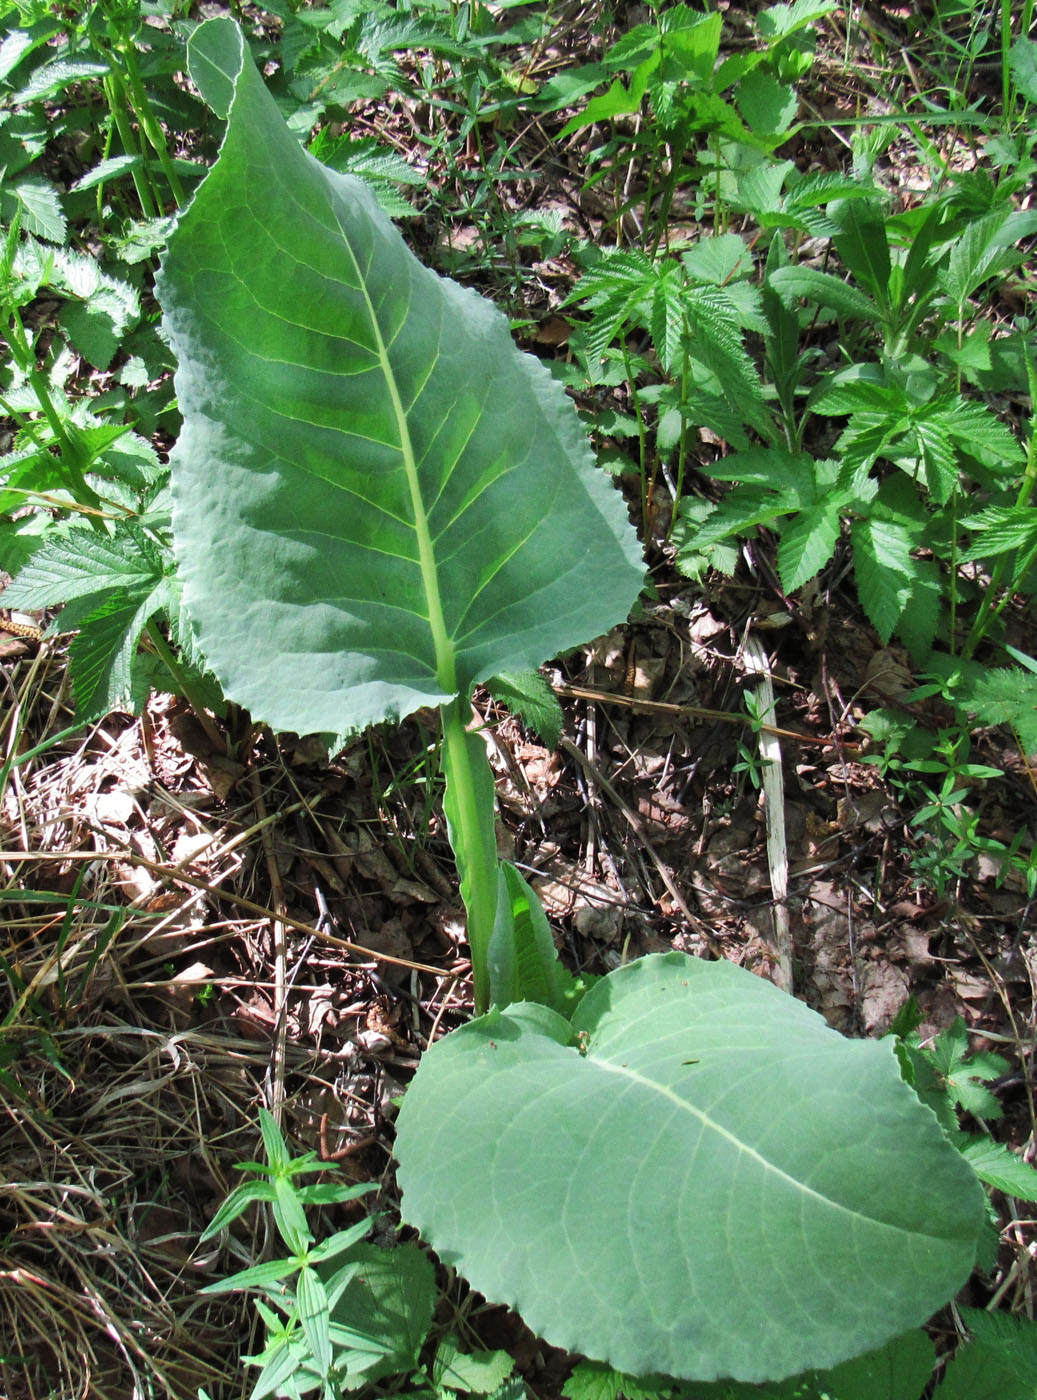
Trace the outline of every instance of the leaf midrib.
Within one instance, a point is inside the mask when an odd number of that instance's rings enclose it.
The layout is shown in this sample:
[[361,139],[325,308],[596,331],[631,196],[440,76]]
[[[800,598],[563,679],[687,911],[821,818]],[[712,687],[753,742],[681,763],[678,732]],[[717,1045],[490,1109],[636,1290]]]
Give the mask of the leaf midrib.
[[419,564],[428,611],[428,620],[435,658],[437,683],[452,697],[458,690],[455,650],[447,629],[440,590],[433,543],[428,517],[421,494],[417,462],[409,427],[409,421],[375,309],[368,292],[365,279],[346,230],[339,218],[339,230],[356,274],[357,284],[368,316],[399,437],[401,454],[410,497],[414,530],[418,546]]
[[[767,1172],[782,1179],[798,1191],[804,1193],[825,1206],[837,1210],[870,1227],[876,1226],[914,1237],[923,1232],[916,1229],[910,1229],[867,1215],[821,1193],[779,1167],[691,1102],[659,1082],[652,1080],[626,1065],[591,1057],[591,1062],[595,1067],[640,1085],[670,1100],[677,1108],[698,1118],[705,1130],[714,1132],[732,1144],[737,1150],[750,1156]],[[947,1243],[947,1237],[928,1235],[925,1237]]]

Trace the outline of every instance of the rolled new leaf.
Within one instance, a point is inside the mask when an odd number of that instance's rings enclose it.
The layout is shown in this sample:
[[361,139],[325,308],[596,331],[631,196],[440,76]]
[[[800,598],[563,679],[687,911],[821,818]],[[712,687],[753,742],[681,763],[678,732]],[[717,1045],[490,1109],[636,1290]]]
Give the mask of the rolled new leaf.
[[524,670],[625,620],[640,588],[644,568],[622,500],[595,465],[574,408],[540,363],[515,350],[505,320],[488,302],[427,270],[413,257],[364,184],[323,167],[300,147],[268,94],[234,22],[221,17],[202,24],[191,38],[190,71],[228,125],[218,159],[174,231],[158,282],[165,331],[179,362],[175,386],[185,425],[172,459],[175,549],[200,647],[229,697],[278,729],[339,734],[447,700],[494,673]]
[[760,1382],[827,1367],[885,1343],[927,1320],[968,1279],[984,1217],[984,1196],[971,1170],[899,1074],[891,1042],[847,1041],[804,1005],[734,965],[672,955],[644,958],[601,979],[581,1001],[571,1024],[544,1006],[515,1005],[456,1030],[426,1053],[403,1102],[396,1142],[403,1217],[489,1301],[514,1306],[531,1328],[552,1344],[605,1362],[624,1374]]

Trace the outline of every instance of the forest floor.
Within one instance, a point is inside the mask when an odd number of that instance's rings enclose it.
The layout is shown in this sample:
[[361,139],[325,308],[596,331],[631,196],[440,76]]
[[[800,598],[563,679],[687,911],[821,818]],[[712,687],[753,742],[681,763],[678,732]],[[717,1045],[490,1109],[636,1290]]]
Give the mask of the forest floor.
[[[435,717],[422,712],[398,726],[376,728],[330,759],[313,741],[269,734],[231,706],[216,739],[182,699],[154,694],[140,715],[117,711],[71,736],[65,639],[0,634],[9,734],[40,755],[12,769],[3,798],[3,965],[11,991],[0,1049],[5,1234],[0,1249],[0,1390],[11,1400],[43,1396],[242,1395],[240,1356],[262,1347],[241,1297],[200,1298],[197,1290],[227,1271],[226,1255],[197,1239],[258,1148],[257,1106],[271,1106],[297,1147],[337,1161],[348,1179],[378,1181],[393,1208],[393,1109],[426,1046],[471,1014],[463,914],[441,810]],[[912,699],[918,670],[896,642],[883,644],[860,607],[843,553],[810,586],[784,593],[767,531],[743,543],[735,575],[682,576],[669,543],[642,515],[637,470],[619,479],[645,540],[652,589],[629,624],[544,668],[565,710],[564,741],[551,750],[482,691],[476,694],[497,780],[500,846],[540,893],[563,955],[573,968],[601,974],[640,954],[676,948],[774,977],[791,939],[792,991],[849,1037],[882,1035],[911,996],[917,1000],[924,1038],[963,1018],[973,1047],[1005,1056],[997,1139],[1033,1155],[1034,907],[1024,876],[981,854],[947,870],[915,820],[918,810],[859,721],[877,707],[898,708],[935,732],[946,720],[939,698]],[[802,164],[846,161],[848,142],[838,117],[881,109],[885,84],[863,26],[848,57],[838,15],[829,15],[802,102],[829,125],[792,138],[779,154]],[[552,142],[531,122],[523,151],[537,184],[502,183],[501,197],[517,215],[535,203],[590,239],[606,234],[606,211],[584,184],[581,144]],[[1005,843],[1034,826],[1034,772],[1007,729],[976,730],[970,760],[999,770],[981,786],[984,829]],[[529,263],[510,311],[523,347],[545,359],[565,358],[575,269],[564,253]],[[501,1312],[454,1296],[482,1343],[511,1349],[533,1394],[555,1400],[567,1365]],[[1020,1313],[1031,1310],[1036,1228],[1000,1197],[1001,1253],[986,1290]],[[427,215],[407,235],[430,262],[480,245],[485,229]],[[374,103],[355,112],[357,128],[421,161],[405,125],[415,108]],[[880,178],[906,199],[926,175],[906,131],[884,153]],[[758,685],[761,654],[776,697],[765,727],[751,724],[743,697]],[[1021,604],[1006,622],[1016,648],[1037,655],[1037,623]],[[778,757],[784,807],[769,811],[755,780]],[[883,7],[882,22],[910,52],[912,14]],[[704,434],[694,472],[704,492],[719,444]],[[262,1256],[264,1239],[240,1236],[240,1266]],[[589,42],[576,13],[560,49]],[[468,281],[500,295],[485,268]],[[668,510],[661,478],[653,507]]]

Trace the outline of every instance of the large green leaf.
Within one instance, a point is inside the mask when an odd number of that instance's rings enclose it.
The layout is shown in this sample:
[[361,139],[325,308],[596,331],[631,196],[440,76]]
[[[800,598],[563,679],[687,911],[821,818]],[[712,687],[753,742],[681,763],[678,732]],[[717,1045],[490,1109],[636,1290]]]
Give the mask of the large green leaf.
[[277,112],[232,20],[218,18],[201,25],[191,40],[190,69],[213,104],[230,112],[220,156],[174,232],[158,283],[165,328],[180,363],[175,383],[185,426],[172,460],[176,553],[201,647],[228,695],[276,728],[337,734],[437,703],[498,672],[527,669],[625,619],[643,580],[638,548],[621,499],[594,463],[574,410],[539,362],[514,350],[505,320],[488,302],[420,266],[361,181],[326,169],[301,149]]
[[544,1007],[526,1004],[490,1013],[440,1041],[424,1058],[400,1112],[397,1145],[404,1217],[489,1300],[511,1304],[548,1342],[607,1362],[626,1374],[762,1381],[835,1364],[920,1324],[964,1282],[972,1267],[985,1207],[975,1177],[900,1076],[890,1043],[844,1040],[805,1006],[739,968],[672,955],[639,960],[595,984],[570,1024]]

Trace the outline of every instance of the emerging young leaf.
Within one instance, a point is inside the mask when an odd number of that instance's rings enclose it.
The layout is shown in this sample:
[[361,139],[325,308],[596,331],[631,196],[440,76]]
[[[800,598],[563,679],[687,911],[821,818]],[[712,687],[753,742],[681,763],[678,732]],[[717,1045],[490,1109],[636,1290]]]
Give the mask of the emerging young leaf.
[[673,954],[636,961],[599,981],[581,1001],[571,1024],[544,1006],[520,1005],[492,1012],[440,1041],[424,1058],[399,1114],[397,1147],[404,1216],[489,1299],[515,1306],[529,1325],[555,1345],[588,1355],[628,1374],[759,1381],[835,1364],[921,1323],[962,1284],[972,1268],[984,1211],[983,1194],[970,1169],[900,1075],[891,1043],[843,1040],[808,1008],[737,967]]
[[451,699],[485,677],[529,668],[625,619],[642,583],[639,551],[621,499],[595,466],[574,410],[540,363],[515,351],[505,319],[490,304],[419,265],[362,182],[324,168],[298,146],[256,72],[235,23],[221,18],[204,23],[191,38],[190,63],[204,93],[230,119],[219,159],[177,225],[158,281],[166,332],[179,360],[176,389],[186,424],[172,460],[176,552],[200,646],[228,695],[277,728],[337,734]]
[[565,1015],[578,996],[578,985],[575,978],[558,960],[549,923],[540,902],[516,868],[508,862],[501,861],[498,874],[499,889],[495,922],[488,950],[491,1002],[502,1007],[525,1001],[538,1003]]

